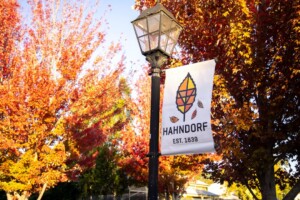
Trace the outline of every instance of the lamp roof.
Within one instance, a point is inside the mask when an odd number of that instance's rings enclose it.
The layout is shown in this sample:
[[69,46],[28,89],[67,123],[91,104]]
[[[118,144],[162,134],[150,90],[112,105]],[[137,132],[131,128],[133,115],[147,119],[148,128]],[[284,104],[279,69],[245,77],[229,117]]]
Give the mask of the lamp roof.
[[138,18],[132,21],[133,22],[134,22],[138,20],[146,17],[160,12],[161,11],[162,11],[166,14],[172,19],[176,21],[176,20],[173,14],[164,7],[161,3],[157,3],[154,7],[149,8],[141,12],[141,14],[137,17]]

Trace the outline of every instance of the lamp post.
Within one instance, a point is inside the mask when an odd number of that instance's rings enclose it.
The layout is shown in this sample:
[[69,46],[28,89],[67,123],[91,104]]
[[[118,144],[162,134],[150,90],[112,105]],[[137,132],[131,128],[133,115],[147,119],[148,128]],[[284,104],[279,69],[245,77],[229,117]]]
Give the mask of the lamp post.
[[146,60],[151,64],[151,104],[150,127],[150,137],[149,163],[148,200],[157,200],[158,196],[158,162],[159,154],[158,150],[159,138],[159,124],[160,90],[160,81],[161,67],[170,56],[174,49],[182,28],[171,13],[159,2],[153,7],[142,11],[138,18],[133,21],[132,22],[140,48],[143,55],[146,56]]

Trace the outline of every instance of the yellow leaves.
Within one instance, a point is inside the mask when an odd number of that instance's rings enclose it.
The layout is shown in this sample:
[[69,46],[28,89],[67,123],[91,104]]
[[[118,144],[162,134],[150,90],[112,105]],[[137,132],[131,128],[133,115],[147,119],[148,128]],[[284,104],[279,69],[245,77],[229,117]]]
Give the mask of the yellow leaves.
[[27,191],[31,189],[30,185],[28,185],[18,182],[14,180],[12,180],[13,181],[0,182],[0,188],[1,188],[6,191]]
[[[214,88],[213,97],[219,99],[218,102],[212,102],[212,109],[221,109],[225,115],[221,118],[216,119],[213,115],[213,123],[217,126],[227,127],[228,132],[244,130],[249,130],[253,125],[253,121],[258,118],[257,113],[257,108],[253,103],[249,103],[245,102],[240,108],[236,108],[236,102],[229,92],[227,87],[225,84],[225,79],[219,75],[214,76]],[[240,88],[248,88],[249,81],[245,79],[241,81]],[[240,72],[243,69],[239,68],[235,68],[232,70],[236,73]]]
[[64,136],[65,134],[65,120],[62,118],[60,118],[56,123],[54,127],[51,131],[51,134],[55,136]]
[[229,12],[227,11],[222,14],[225,18],[226,17],[229,15]]
[[238,0],[239,2],[239,4],[241,7],[242,12],[248,17],[250,16],[250,12],[248,7],[247,4],[246,0]]
[[244,51],[239,51],[240,52],[238,52],[240,56],[241,54],[241,56],[246,58],[250,58],[250,54],[248,53],[242,52]]
[[225,80],[222,76],[218,75],[215,75],[214,78],[214,85],[215,85],[213,94],[218,95],[220,95],[222,99],[223,99],[223,98],[227,100],[230,99],[230,95],[225,85]]
[[253,128],[253,124],[257,116],[256,115],[256,110],[253,104],[251,103],[244,102],[243,106],[242,107],[238,109],[234,109],[232,112],[232,117],[231,117],[233,120],[235,128],[237,131],[241,131],[243,130],[248,131],[252,126]]
[[38,173],[38,169],[39,169],[37,162],[35,159],[36,157],[33,151],[27,151],[21,156],[19,161],[12,161],[8,160],[4,163],[2,164],[0,169],[4,166],[6,170],[3,175],[7,177],[9,177],[8,182],[2,184],[3,187],[6,187],[11,191],[15,190],[13,189],[20,190],[29,190],[32,188],[32,184],[30,184],[35,182],[31,180],[31,176],[32,177]]
[[243,35],[245,37],[250,38],[250,32],[244,32]]
[[294,68],[292,72],[293,75],[299,75],[300,73],[300,69],[298,69]]
[[253,59],[251,57],[250,59],[246,59],[245,62],[245,64],[252,65],[253,61]]
[[66,158],[65,149],[64,144],[60,142],[53,147],[49,147],[48,145],[44,145],[41,152],[39,154],[39,162],[46,166],[49,171],[52,171],[52,168],[55,168],[56,166],[60,166],[64,165],[64,162]]
[[250,21],[249,24],[246,19],[245,21],[241,22],[242,21],[232,22],[230,24],[230,33],[229,37],[230,39],[228,49],[226,53],[227,56],[234,58],[236,57],[236,53],[238,56],[243,58],[245,64],[250,65],[252,65],[253,62],[252,55],[253,54],[250,41],[252,30],[249,25]]
[[243,88],[248,85],[248,81],[244,79],[242,82],[242,86]]
[[99,63],[101,63],[103,61],[103,57],[101,56],[97,56],[95,59],[93,64],[96,65]]
[[275,59],[277,62],[282,62],[282,56],[278,55],[277,56],[276,54]]
[[239,68],[234,68],[233,71],[233,75],[234,75],[241,71],[241,69]]

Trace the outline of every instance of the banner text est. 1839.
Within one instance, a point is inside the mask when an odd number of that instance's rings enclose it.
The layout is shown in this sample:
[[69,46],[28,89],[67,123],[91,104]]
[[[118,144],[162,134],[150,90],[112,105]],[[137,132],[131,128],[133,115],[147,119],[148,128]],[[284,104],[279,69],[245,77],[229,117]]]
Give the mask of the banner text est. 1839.
[[187,137],[183,138],[174,138],[173,140],[173,144],[177,144],[188,143],[193,143],[198,142],[198,138],[196,137]]

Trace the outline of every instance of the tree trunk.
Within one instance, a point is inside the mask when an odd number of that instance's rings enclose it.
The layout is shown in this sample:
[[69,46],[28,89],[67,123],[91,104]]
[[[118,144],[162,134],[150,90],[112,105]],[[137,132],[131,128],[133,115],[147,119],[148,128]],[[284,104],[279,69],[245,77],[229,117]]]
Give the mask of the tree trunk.
[[177,199],[177,194],[174,192],[172,192],[172,200],[177,200],[178,198]]
[[28,200],[29,196],[30,196],[28,192],[27,191],[23,191],[21,195],[20,194],[16,192],[12,193],[7,192],[7,194],[6,192],[7,200],[16,200],[14,199],[21,200]]
[[169,188],[167,187],[166,186],[165,198],[166,200],[170,200]]
[[13,195],[9,194],[11,193],[6,193],[7,199],[8,200],[13,200]]
[[265,161],[268,162],[264,164],[261,169],[262,169],[259,174],[259,179],[261,188],[262,200],[275,200],[277,199],[276,194],[275,182],[274,171],[274,166],[272,162]]

